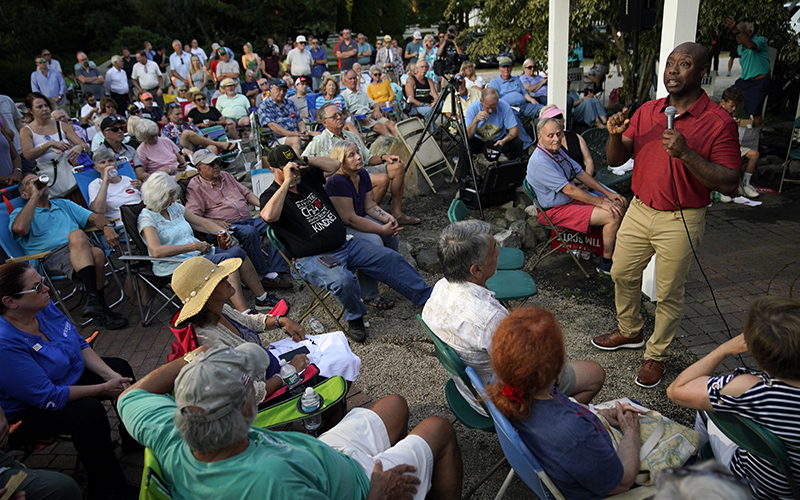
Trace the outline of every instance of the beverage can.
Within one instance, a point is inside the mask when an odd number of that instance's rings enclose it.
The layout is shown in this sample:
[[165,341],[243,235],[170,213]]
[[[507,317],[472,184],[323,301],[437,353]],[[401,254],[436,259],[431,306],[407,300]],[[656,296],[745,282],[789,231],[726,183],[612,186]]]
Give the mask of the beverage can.
[[228,248],[228,244],[229,242],[227,237],[228,233],[227,230],[219,230],[217,234],[217,239],[219,248],[224,250]]
[[313,317],[309,320],[309,325],[316,334],[320,334],[324,333],[324,327],[322,323],[317,319]]
[[49,176],[43,174],[38,176],[38,178],[34,183],[37,189],[41,189],[48,185],[50,181]]

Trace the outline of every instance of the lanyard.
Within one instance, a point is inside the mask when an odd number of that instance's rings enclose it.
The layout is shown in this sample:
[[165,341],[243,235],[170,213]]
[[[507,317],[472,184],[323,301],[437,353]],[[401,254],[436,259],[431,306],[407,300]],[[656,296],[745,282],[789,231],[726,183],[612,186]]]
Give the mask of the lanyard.
[[[568,182],[572,182],[577,175],[574,175],[575,173],[572,165],[566,157],[567,163],[569,167],[570,171],[569,175],[560,160],[553,155],[539,144],[536,147],[542,151],[557,164],[564,174]],[[560,158],[564,157],[559,151],[555,154]],[[558,149],[561,151],[561,148]]]

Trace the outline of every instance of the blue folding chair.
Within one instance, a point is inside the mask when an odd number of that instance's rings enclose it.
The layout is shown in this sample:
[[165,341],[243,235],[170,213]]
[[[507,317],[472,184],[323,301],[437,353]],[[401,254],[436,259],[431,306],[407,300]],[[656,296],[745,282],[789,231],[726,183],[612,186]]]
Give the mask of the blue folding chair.
[[[88,206],[91,202],[88,190],[89,184],[96,179],[100,178],[100,175],[93,167],[74,174],[79,189]],[[123,164],[118,165],[117,168],[119,175],[123,175],[135,180],[137,178],[129,160]]]
[[[566,500],[544,470],[536,458],[529,449],[506,416],[500,412],[487,395],[484,385],[472,367],[466,367],[466,374],[483,400],[491,415],[500,444],[505,456],[512,468],[509,472],[495,499],[499,500],[503,497],[515,475],[519,476],[526,486],[534,492],[538,498],[552,500]],[[632,500],[649,498],[655,494],[655,486],[648,486],[635,488],[625,492],[607,497],[622,500]],[[556,448],[559,443],[551,443]]]
[[[19,195],[18,186],[12,186],[0,190],[6,210],[0,209],[0,245],[8,257],[7,262],[14,262],[29,261],[46,280],[48,286],[52,291],[58,304],[71,323],[81,326],[88,324],[92,319],[78,324],[71,315],[70,311],[64,302],[72,297],[79,291],[79,286],[71,281],[70,277],[61,275],[50,275],[38,261],[48,256],[51,252],[43,252],[35,254],[27,254],[19,243],[14,238],[9,226],[11,212],[16,209],[24,207],[27,201]],[[65,283],[73,288],[66,295],[55,285]],[[124,297],[123,287],[114,276],[120,290],[120,298],[112,306],[120,302]],[[108,252],[105,257],[108,263]]]

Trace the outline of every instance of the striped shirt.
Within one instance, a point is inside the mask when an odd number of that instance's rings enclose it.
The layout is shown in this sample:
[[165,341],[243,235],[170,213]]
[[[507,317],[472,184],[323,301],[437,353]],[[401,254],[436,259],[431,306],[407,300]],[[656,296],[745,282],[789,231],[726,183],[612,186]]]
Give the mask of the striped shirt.
[[[795,477],[800,476],[800,388],[791,386],[763,372],[751,371],[744,368],[737,368],[733,374],[717,377],[711,377],[708,382],[708,392],[714,412],[735,413],[750,419],[774,433],[784,444],[792,463],[792,470]],[[729,466],[734,475],[752,480],[751,488],[757,499],[792,499],[792,494],[785,476],[779,473],[766,462],[738,447]],[[741,395],[736,397],[719,394],[720,390],[736,376],[747,373],[757,376],[761,381]]]

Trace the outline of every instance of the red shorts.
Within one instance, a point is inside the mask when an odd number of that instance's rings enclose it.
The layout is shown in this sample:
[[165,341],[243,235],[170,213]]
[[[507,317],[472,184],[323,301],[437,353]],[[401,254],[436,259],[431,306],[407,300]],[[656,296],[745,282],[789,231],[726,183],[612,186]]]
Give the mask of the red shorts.
[[[555,226],[565,227],[585,234],[588,231],[591,215],[595,207],[577,200],[573,200],[572,202],[545,210],[547,215]],[[545,224],[547,222],[541,214],[536,217],[540,224]]]

